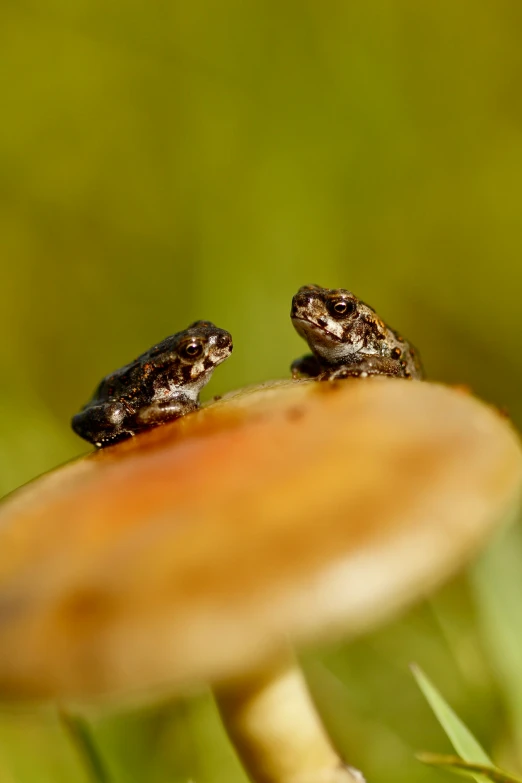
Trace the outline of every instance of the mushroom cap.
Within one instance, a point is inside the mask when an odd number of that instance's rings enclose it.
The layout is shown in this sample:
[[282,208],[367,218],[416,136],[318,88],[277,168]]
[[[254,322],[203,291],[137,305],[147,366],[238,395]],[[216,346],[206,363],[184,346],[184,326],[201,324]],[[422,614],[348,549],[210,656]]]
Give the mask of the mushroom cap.
[[13,494],[0,507],[0,698],[80,698],[225,681],[247,673],[284,649],[289,639],[297,644],[361,634],[426,594],[463,565],[495,527],[517,507],[522,479],[522,449],[510,424],[495,409],[458,390],[435,384],[381,378],[330,383],[282,382],[239,392],[161,428],[85,457],[40,478]]

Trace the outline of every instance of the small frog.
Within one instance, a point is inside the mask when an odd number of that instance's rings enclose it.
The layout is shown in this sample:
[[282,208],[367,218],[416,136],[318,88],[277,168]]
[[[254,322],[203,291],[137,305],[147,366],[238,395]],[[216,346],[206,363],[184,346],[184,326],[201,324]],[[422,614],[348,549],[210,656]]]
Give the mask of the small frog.
[[100,448],[110,445],[177,418],[199,408],[199,392],[208,383],[215,367],[229,357],[233,349],[231,334],[207,321],[196,321],[183,331],[168,337],[141,355],[132,362],[104,378],[99,385],[91,400],[72,420],[72,428],[78,435]]
[[421,380],[423,373],[417,351],[396,332],[385,324],[373,309],[360,300],[352,292],[342,289],[328,289],[315,285],[302,286],[292,299],[291,319],[296,330],[307,342],[313,353],[296,360],[291,367],[293,378],[310,377],[323,380],[352,377],[365,377],[371,375],[384,375]]

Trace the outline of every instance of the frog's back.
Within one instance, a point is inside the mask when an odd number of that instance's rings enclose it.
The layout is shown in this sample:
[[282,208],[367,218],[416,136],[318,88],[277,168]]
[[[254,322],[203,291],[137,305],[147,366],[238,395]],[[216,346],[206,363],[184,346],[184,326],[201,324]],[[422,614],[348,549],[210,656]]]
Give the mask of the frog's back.
[[397,344],[403,351],[401,363],[403,367],[405,376],[417,380],[423,380],[425,376],[424,370],[419,352],[413,344],[405,339],[402,335],[391,327],[386,326],[395,339]]
[[142,354],[134,360],[106,376],[101,380],[92,397],[91,403],[97,403],[117,399],[131,399],[143,384],[149,373],[147,371],[163,364],[162,358],[168,357],[171,361],[171,352],[175,350],[176,341],[179,335],[171,335]]
[[412,365],[412,378],[419,380],[423,380],[425,376],[424,368],[421,359],[420,355],[417,349],[410,342],[409,347],[409,353]]
[[104,377],[100,382],[93,395],[91,402],[93,403],[102,402],[113,399],[122,399],[128,397],[135,385],[135,381],[138,376],[141,363],[141,356],[139,358]]

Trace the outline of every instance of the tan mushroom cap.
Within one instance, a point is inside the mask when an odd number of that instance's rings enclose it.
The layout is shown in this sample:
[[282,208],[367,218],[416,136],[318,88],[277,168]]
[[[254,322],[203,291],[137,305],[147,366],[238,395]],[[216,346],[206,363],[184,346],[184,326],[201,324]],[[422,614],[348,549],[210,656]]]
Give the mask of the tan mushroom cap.
[[492,408],[462,392],[439,385],[388,379],[368,379],[335,383],[294,382],[261,387],[225,399],[169,425],[56,470],[15,493],[0,508],[0,698],[80,697],[207,682],[216,683],[247,672],[279,652],[289,639],[299,643],[363,632],[428,592],[462,565],[517,504],[522,474],[521,444],[508,422]]

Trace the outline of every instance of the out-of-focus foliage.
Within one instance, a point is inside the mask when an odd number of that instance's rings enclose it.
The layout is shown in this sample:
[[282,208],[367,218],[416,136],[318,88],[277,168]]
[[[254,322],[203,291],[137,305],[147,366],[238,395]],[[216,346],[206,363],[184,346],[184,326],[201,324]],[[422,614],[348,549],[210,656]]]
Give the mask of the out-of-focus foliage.
[[[522,421],[520,358],[522,258],[522,5],[516,0],[370,0],[364,3],[257,0],[204,0],[198,3],[158,0],[5,0],[0,6],[2,120],[0,124],[0,242],[2,266],[0,425],[0,489],[2,493],[87,449],[69,430],[69,417],[84,403],[101,376],[196,318],[210,319],[234,333],[234,356],[216,372],[206,396],[271,377],[287,376],[289,364],[304,348],[288,319],[290,298],[299,285],[309,282],[351,288],[420,347],[430,377],[469,385]],[[522,715],[512,696],[517,661],[504,659],[497,632],[507,595],[507,617],[520,612],[500,553],[482,572],[479,589],[454,584],[403,620],[349,648],[345,645],[307,660],[307,672],[326,720],[348,757],[381,783],[440,780],[440,774],[417,764],[412,753],[422,747],[448,748],[406,670],[411,658],[422,664],[504,767],[517,769],[512,737],[522,735]],[[116,783],[194,780],[198,783],[244,783],[243,775],[223,736],[211,701],[202,698],[122,717],[107,715],[94,721],[94,733]],[[86,778],[52,714],[3,711],[0,720],[0,783],[79,783]],[[522,571],[522,544],[511,550],[510,574]],[[504,577],[492,599],[487,587]]]
[[434,713],[437,719],[447,735],[455,751],[460,754],[460,760],[492,767],[493,763],[473,734],[455,713],[423,671],[415,664],[411,669],[418,685]]
[[472,779],[480,783],[486,783],[491,780],[497,783],[522,783],[519,779],[498,769],[470,731],[455,713],[422,670],[417,666],[413,666],[412,671],[418,684],[426,699],[453,746],[455,750],[461,756],[435,754],[428,752],[422,752],[416,755],[422,762]]
[[417,757],[424,763],[452,772],[460,778],[465,777],[478,781],[480,783],[488,783],[489,780],[495,783],[521,783],[520,779],[513,776],[495,767],[464,761],[457,756],[447,756],[429,753],[420,753]]

